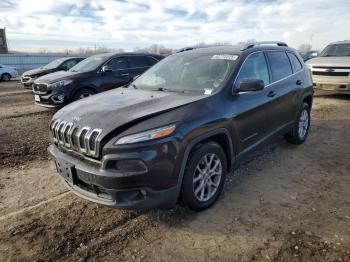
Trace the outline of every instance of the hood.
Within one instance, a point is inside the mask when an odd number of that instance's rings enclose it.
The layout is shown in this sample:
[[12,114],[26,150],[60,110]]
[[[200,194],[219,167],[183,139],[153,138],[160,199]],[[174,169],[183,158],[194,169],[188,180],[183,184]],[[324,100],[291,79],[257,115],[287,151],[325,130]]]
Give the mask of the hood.
[[93,129],[96,128],[103,129],[101,134],[103,137],[112,131],[126,124],[150,117],[155,115],[190,103],[208,97],[207,95],[199,94],[186,94],[173,92],[155,91],[148,91],[137,89],[121,88],[99,94],[71,103],[60,110],[54,115],[53,119],[59,119],[64,121],[71,122],[82,127],[87,126]]
[[345,56],[347,57],[317,57],[309,60],[305,63],[309,66],[324,66],[335,67],[339,66],[346,67],[350,67],[350,56]]
[[82,74],[86,74],[85,73],[66,71],[58,71],[48,74],[47,74],[41,77],[36,80],[37,83],[44,83],[48,84],[52,83],[66,79],[70,79],[75,78],[82,76]]
[[40,68],[36,68],[38,69],[34,69],[24,72],[23,75],[30,76],[38,76],[50,73],[55,71],[55,69],[50,69]]

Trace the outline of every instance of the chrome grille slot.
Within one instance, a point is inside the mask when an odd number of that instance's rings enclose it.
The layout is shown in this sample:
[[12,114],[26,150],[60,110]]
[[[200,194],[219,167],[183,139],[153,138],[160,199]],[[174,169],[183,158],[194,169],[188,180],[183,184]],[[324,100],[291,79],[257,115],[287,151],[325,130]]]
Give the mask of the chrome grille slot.
[[66,123],[67,122],[63,121],[59,124],[58,131],[58,140],[60,144],[64,145],[64,128]]
[[78,149],[79,145],[78,139],[78,135],[79,127],[77,126],[78,127],[74,127],[72,130],[71,139],[72,143],[72,147],[75,149]]
[[75,126],[73,122],[60,121],[60,119],[56,119],[51,122],[50,127],[51,134],[53,138],[54,144],[62,146],[68,149],[76,151],[90,156],[97,157],[99,156],[99,148],[100,136],[103,130],[99,129],[93,129],[87,126],[80,128],[80,126]]
[[69,134],[70,130],[73,125],[73,123],[69,122],[65,125],[65,126],[63,130],[63,138],[65,146],[69,148],[71,147],[71,138]]
[[86,137],[87,134],[90,129],[89,127],[86,127],[82,128],[78,136],[79,137],[78,141],[79,143],[79,147],[80,151],[85,152],[87,152],[86,141],[85,137]]
[[97,146],[97,140],[102,131],[101,129],[94,129],[88,134],[87,139],[88,152],[93,155],[95,155]]

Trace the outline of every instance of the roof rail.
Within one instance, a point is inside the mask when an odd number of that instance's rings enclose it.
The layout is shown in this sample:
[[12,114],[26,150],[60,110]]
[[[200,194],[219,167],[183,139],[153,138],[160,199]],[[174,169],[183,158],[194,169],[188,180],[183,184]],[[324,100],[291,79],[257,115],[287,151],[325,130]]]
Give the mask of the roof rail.
[[274,45],[288,47],[288,46],[285,42],[277,41],[264,41],[260,42],[250,43],[246,45],[245,46],[242,50],[243,50],[255,47],[255,46],[266,45]]

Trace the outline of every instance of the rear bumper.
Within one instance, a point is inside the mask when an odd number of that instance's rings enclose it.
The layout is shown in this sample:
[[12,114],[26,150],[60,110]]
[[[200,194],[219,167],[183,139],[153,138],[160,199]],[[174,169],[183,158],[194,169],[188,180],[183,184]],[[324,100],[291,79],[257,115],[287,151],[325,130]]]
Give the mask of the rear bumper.
[[175,186],[171,184],[155,189],[144,181],[151,180],[152,169],[147,169],[146,172],[138,174],[123,174],[104,170],[101,163],[90,163],[86,160],[82,160],[62,152],[56,145],[50,145],[48,151],[55,161],[56,167],[60,177],[67,188],[77,195],[87,200],[114,208],[121,208],[144,209],[159,207],[160,208],[168,208],[174,206],[177,201],[179,189],[177,183]]

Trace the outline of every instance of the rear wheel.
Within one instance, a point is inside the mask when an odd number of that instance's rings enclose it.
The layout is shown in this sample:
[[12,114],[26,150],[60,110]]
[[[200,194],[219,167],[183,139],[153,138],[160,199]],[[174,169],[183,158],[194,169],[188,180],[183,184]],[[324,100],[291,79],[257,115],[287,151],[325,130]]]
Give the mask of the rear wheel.
[[306,139],[309,131],[310,125],[310,108],[308,104],[307,103],[303,103],[301,110],[299,112],[298,117],[294,125],[292,130],[285,136],[287,141],[294,144],[299,144],[303,143]]
[[82,88],[80,89],[79,89],[75,95],[74,94],[73,101],[79,100],[93,95],[96,93],[94,91],[88,88]]
[[227,172],[227,159],[225,153],[219,144],[213,142],[209,142],[204,144],[190,154],[186,167],[182,185],[181,196],[182,201],[191,209],[197,211],[205,210],[211,206],[216,202],[222,191],[224,185]]
[[1,80],[6,81],[10,81],[11,77],[11,75],[7,73],[5,73],[1,75]]

